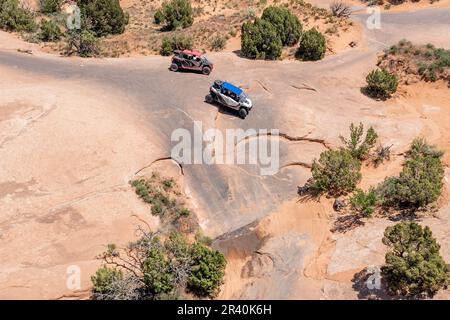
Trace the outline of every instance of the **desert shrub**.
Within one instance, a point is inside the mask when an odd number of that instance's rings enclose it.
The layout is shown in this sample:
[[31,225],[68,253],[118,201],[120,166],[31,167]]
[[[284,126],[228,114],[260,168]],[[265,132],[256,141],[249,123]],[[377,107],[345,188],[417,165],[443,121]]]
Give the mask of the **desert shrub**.
[[40,0],[40,8],[41,12],[48,14],[50,14],[58,12],[61,10],[61,5],[63,1],[64,0]]
[[375,146],[378,136],[375,130],[371,126],[367,131],[363,141],[364,130],[364,126],[361,122],[358,127],[352,123],[350,126],[350,137],[351,138],[347,139],[342,136],[340,138],[344,145],[350,152],[352,156],[360,160],[365,160],[368,156],[371,149]]
[[40,24],[40,30],[38,36],[41,41],[48,42],[56,41],[61,39],[62,35],[61,29],[60,28],[57,23],[51,20],[42,20]]
[[99,41],[98,40],[95,36],[95,34],[90,31],[86,30],[82,30],[80,34],[78,52],[81,57],[91,57],[97,55],[99,52],[98,45]]
[[143,279],[147,290],[153,297],[161,294],[171,294],[176,286],[175,278],[173,272],[172,260],[169,260],[165,254],[163,246],[158,241],[158,244],[149,249],[146,255],[147,255],[142,267]]
[[155,12],[154,17],[154,22],[159,25],[160,24],[164,22],[165,21],[165,17],[161,9],[159,9]]
[[367,85],[365,89],[366,93],[371,96],[377,98],[389,98],[392,94],[396,92],[398,84],[398,80],[396,76],[383,69],[378,69],[370,71],[366,78]]
[[131,183],[132,187],[136,188],[135,189],[135,193],[146,202],[151,203],[151,199],[149,196],[149,192],[145,179],[139,179],[137,180],[133,180]]
[[164,178],[162,181],[162,183],[164,190],[168,191],[168,190],[172,189],[174,185],[174,181],[173,178]]
[[187,288],[198,297],[215,297],[223,281],[225,263],[225,257],[219,252],[211,249],[198,242],[191,243],[181,234],[173,232],[164,242],[155,234],[138,229],[143,233],[137,241],[129,243],[123,250],[108,250],[100,257],[107,267],[103,266],[97,272],[95,276],[91,278],[94,286],[93,291],[94,298],[106,300],[111,299],[168,299],[175,298]]
[[190,210],[184,206],[184,200],[175,181],[171,178],[161,177],[158,173],[153,173],[151,177],[137,179],[130,182],[136,193],[143,201],[151,205],[151,213],[156,216],[160,216],[162,225],[166,226],[170,229],[174,228],[181,231],[186,230],[186,228],[196,228],[196,221],[194,216],[192,216]]
[[441,159],[442,153],[420,139],[416,139],[412,144],[401,173],[398,177],[390,177],[378,186],[377,191],[381,202],[384,206],[398,208],[421,208],[437,200],[442,191],[443,185],[444,169]]
[[[393,5],[397,5],[401,4],[405,2],[405,0],[388,0],[389,3]],[[413,0],[413,2],[416,1],[418,0]]]
[[190,214],[190,210],[186,208],[177,208],[175,211],[175,218],[177,219],[183,217],[188,217]]
[[224,49],[226,45],[227,41],[226,37],[225,37],[221,35],[218,35],[214,37],[213,38],[210,45],[211,50],[216,51],[220,51]]
[[31,32],[35,31],[37,26],[34,20],[34,13],[28,9],[23,6],[18,0],[0,0],[0,28],[22,32]]
[[[192,25],[194,20],[193,11],[189,0],[171,0],[170,2],[164,1],[160,10],[161,14],[158,14],[158,20],[162,23],[164,22],[167,30],[174,30],[180,28],[186,28]],[[155,17],[155,23],[157,20],[155,15]]]
[[314,160],[311,171],[312,171],[313,182],[311,187],[319,192],[326,192],[336,196],[350,192],[351,192],[355,189],[357,184],[361,179],[361,174],[360,172],[361,164],[358,159],[353,157],[349,151],[344,149],[340,149],[336,150],[328,150],[321,153],[319,160]]
[[99,37],[111,34],[119,34],[123,33],[128,22],[128,16],[121,8],[119,0],[76,0],[80,8],[84,26],[93,32],[95,36]]
[[393,294],[400,294],[406,296],[417,296],[424,295],[433,296],[435,293],[448,284],[450,273],[450,265],[447,264],[439,253],[440,247],[436,240],[433,236],[431,230],[427,227],[423,228],[415,222],[401,222],[387,228],[384,234],[383,243],[389,246],[391,249],[385,256],[385,265],[381,267],[382,276],[386,280],[389,292]]
[[334,2],[330,4],[330,9],[333,16],[338,17],[349,17],[351,14],[351,10],[349,5],[341,1],[334,1]]
[[381,164],[386,160],[390,160],[391,155],[391,151],[392,145],[388,146],[379,145],[374,152],[371,160],[374,166],[377,167]]
[[269,6],[264,10],[261,18],[269,22],[274,26],[280,37],[281,41],[283,45],[292,46],[296,44],[299,40],[301,36],[302,30],[302,26],[298,18],[287,8],[283,7]]
[[203,245],[210,246],[212,245],[213,241],[213,239],[205,235],[200,231],[198,231],[195,236],[195,240],[199,243]]
[[322,33],[313,28],[304,33],[301,39],[299,48],[296,53],[296,58],[304,60],[311,60],[313,61],[322,59],[324,57],[326,49],[326,42],[325,38]]
[[443,73],[445,69],[450,68],[450,50],[445,49],[441,48],[435,48],[431,48],[432,52],[432,57],[433,61],[427,65],[425,70],[422,73],[425,79],[431,81],[436,81],[438,78],[438,73]]
[[[403,39],[396,44],[391,46],[379,60],[378,64],[391,71],[401,76],[402,74],[398,70],[404,69],[407,74],[416,74],[416,70],[419,75],[426,81],[435,81],[439,79],[448,80],[449,69],[450,65],[450,50],[442,48],[436,48],[433,44],[421,45],[415,45],[410,41]],[[393,59],[388,56],[391,55],[403,55],[402,59]],[[416,65],[417,69],[409,66],[409,61]]]
[[160,50],[160,54],[164,56],[166,56],[171,55],[174,51],[175,50],[186,50],[184,49],[192,50],[193,46],[193,41],[192,37],[188,36],[180,35],[174,35],[171,37],[165,37],[163,38]]
[[254,59],[270,59],[275,60],[281,56],[282,46],[282,42],[274,26],[270,22],[256,18],[255,20],[246,22],[242,25],[241,46],[241,54],[246,57]]
[[428,156],[436,158],[441,158],[444,154],[445,153],[441,150],[437,149],[437,147],[429,144],[428,143],[425,138],[421,137],[416,137],[413,141],[410,146],[410,148],[407,152],[407,156],[409,157],[424,156]]
[[255,19],[257,15],[256,16],[256,12],[255,9],[251,8],[248,8],[245,14],[245,20],[251,20]]
[[[164,242],[164,246],[167,256],[172,260],[174,269],[182,269],[186,270],[190,268],[192,264],[192,245],[188,243],[186,238],[181,234],[176,232],[172,232],[169,236],[169,239]],[[180,279],[181,275],[179,273],[176,278]],[[187,277],[181,280],[184,282],[187,280]]]
[[99,54],[99,41],[96,37],[94,33],[86,29],[80,30],[71,30],[66,33],[66,40],[67,44],[66,49],[66,54],[69,55],[75,53],[82,57],[91,57],[95,56]]
[[189,290],[202,297],[215,297],[218,293],[218,291],[223,282],[224,272],[226,265],[226,261],[223,254],[198,243],[193,245],[192,250],[193,263],[188,283]]
[[114,268],[111,268],[104,266],[97,270],[95,274],[91,277],[91,281],[93,285],[92,291],[94,296],[108,295],[113,293],[115,285],[115,282],[120,281],[123,277],[122,272]]
[[350,201],[351,209],[356,213],[361,215],[365,217],[370,217],[373,213],[375,209],[377,202],[377,197],[375,189],[371,188],[369,191],[365,192],[361,189],[357,189],[355,193],[350,197]]

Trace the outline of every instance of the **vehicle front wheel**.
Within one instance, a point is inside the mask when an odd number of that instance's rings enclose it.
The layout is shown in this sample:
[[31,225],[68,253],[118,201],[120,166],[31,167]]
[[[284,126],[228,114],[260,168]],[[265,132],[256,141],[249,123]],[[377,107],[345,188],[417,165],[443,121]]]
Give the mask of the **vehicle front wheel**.
[[241,119],[245,119],[248,114],[248,110],[244,108],[240,108],[242,109],[239,109],[239,116]]
[[214,101],[214,100],[211,94],[207,94],[209,95],[206,95],[205,100],[207,103],[213,103]]
[[172,63],[170,67],[170,70],[174,72],[176,72],[178,69],[178,65],[176,63]]
[[209,75],[211,71],[212,70],[208,67],[203,67],[202,69],[202,73],[205,75]]

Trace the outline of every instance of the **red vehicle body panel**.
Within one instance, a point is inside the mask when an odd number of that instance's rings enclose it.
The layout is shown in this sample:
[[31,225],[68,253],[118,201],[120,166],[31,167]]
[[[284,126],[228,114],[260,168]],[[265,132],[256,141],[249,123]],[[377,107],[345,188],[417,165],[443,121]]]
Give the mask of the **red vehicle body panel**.
[[199,57],[203,56],[203,54],[197,51],[185,50],[183,50],[182,53],[192,55]]

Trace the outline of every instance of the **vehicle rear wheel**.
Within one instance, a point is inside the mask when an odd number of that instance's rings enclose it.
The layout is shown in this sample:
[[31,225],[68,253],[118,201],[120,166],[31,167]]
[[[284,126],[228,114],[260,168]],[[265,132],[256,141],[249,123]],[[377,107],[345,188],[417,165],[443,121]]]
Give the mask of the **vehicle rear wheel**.
[[170,70],[174,72],[176,72],[178,69],[178,65],[176,63],[172,63],[170,67]]
[[239,109],[239,116],[241,119],[245,119],[248,114],[248,110],[244,108],[240,108],[242,109]]
[[213,96],[211,94],[207,94],[209,95],[206,95],[205,100],[207,103],[213,103],[214,101]]
[[211,71],[212,70],[208,67],[203,67],[202,69],[202,73],[205,75],[209,75]]

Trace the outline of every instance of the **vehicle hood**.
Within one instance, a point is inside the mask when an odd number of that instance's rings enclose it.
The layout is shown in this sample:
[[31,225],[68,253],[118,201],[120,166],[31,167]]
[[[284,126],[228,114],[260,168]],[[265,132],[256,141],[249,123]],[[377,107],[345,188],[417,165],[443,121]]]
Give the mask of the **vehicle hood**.
[[240,102],[242,106],[249,108],[249,109],[253,107],[253,103],[251,99],[247,96],[246,96],[242,98],[241,97],[241,102]]

